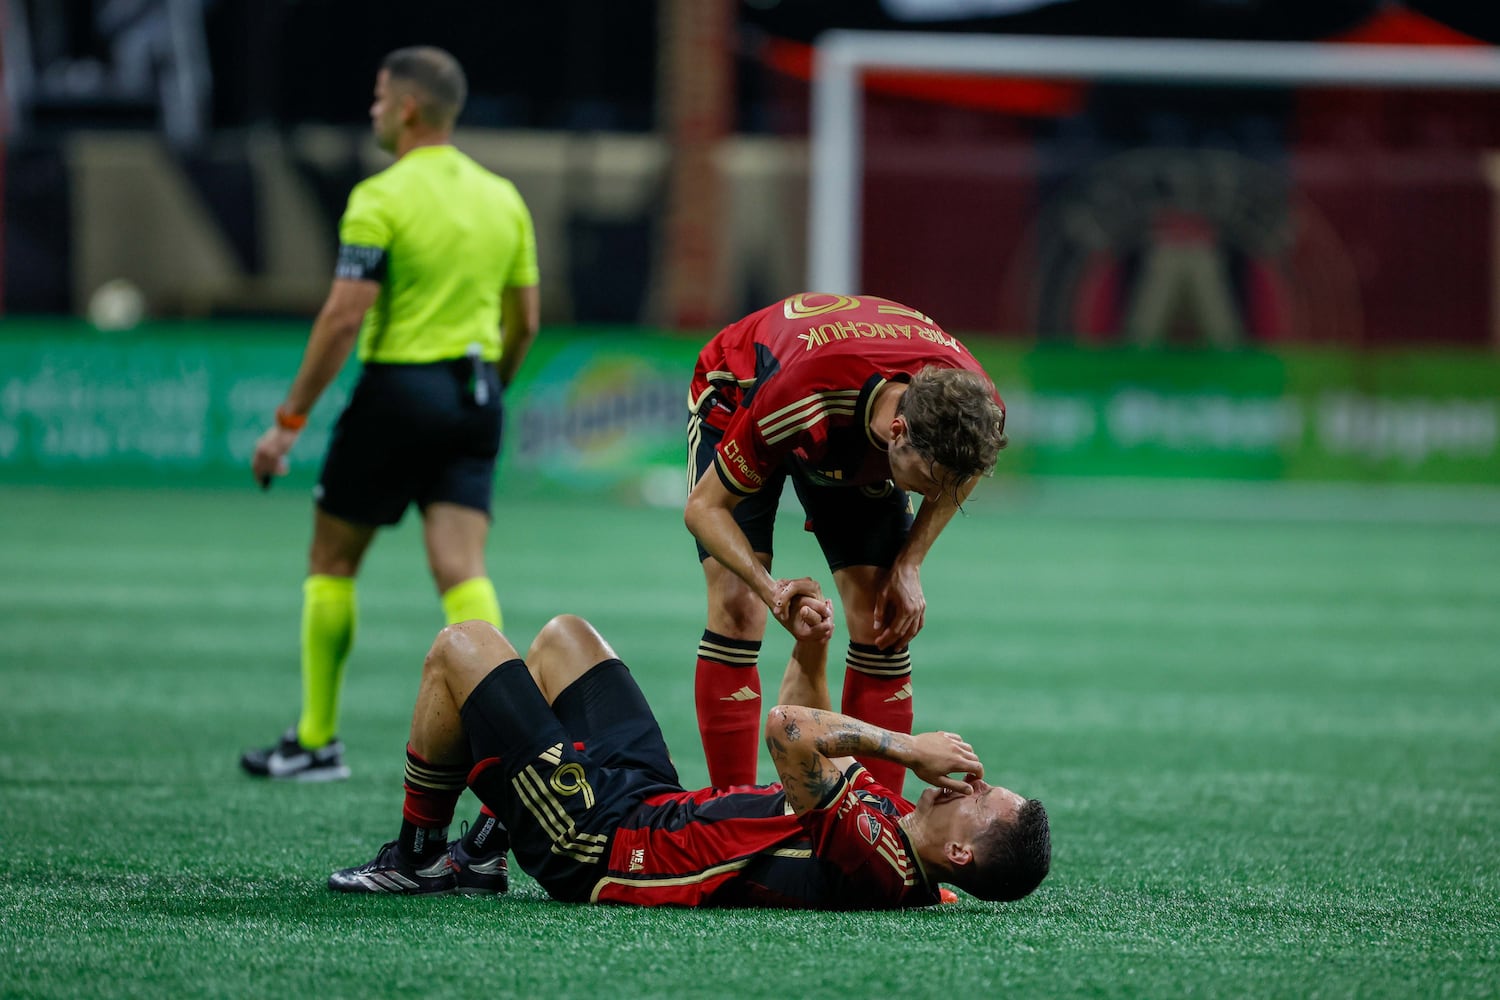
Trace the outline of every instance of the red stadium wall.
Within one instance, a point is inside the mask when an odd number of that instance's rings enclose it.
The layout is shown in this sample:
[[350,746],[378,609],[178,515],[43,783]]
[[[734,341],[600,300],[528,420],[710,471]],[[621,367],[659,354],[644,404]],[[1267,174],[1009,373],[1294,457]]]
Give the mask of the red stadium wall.
[[[1184,111],[1173,143],[1138,135],[1107,122],[1065,126],[944,107],[923,116],[912,102],[869,99],[863,211],[863,286],[924,306],[951,328],[1095,342],[1133,341],[1130,315],[1151,281],[1182,284],[1153,291],[1160,297],[1227,301],[1234,334],[1218,340],[1205,328],[1221,312],[1206,305],[1162,312],[1164,341],[1179,344],[1487,345],[1493,341],[1494,196],[1485,171],[1491,149],[1500,149],[1500,95],[1409,94],[1326,90],[1290,96],[1281,120],[1258,113],[1238,123]],[[1193,273],[1221,272],[1220,287],[1205,289]]]

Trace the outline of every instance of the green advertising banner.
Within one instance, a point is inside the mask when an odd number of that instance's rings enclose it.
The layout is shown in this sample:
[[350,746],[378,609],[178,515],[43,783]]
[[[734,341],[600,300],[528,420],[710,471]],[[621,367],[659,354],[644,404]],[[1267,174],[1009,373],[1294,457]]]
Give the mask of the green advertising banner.
[[977,343],[972,348],[994,378],[1008,406],[1008,430],[1014,443],[1002,459],[1002,470],[1047,475],[1105,475],[1500,484],[1500,356],[1477,352],[1189,352],[1018,347]]
[[[994,378],[1008,404],[1011,446],[1002,457],[999,474],[1500,483],[1500,358],[1487,353],[1173,352],[1046,347],[970,339],[969,344]],[[0,482],[249,486],[248,456],[295,371],[307,335],[304,323],[151,324],[124,333],[102,333],[83,323],[8,320],[0,324]],[[546,328],[506,400],[506,433],[499,478],[501,492],[610,494],[631,501],[679,504],[685,491],[684,429],[688,378],[703,338],[621,328]],[[352,361],[317,408],[292,457],[291,489],[311,486],[332,424],[358,370]]]
[[621,329],[544,331],[528,358],[507,401],[505,449],[500,473],[502,488],[512,491],[610,492],[631,500],[679,506],[686,492],[686,426],[689,382],[703,339]]
[[[296,371],[305,332],[296,337],[289,327],[240,324],[149,326],[126,332],[100,332],[82,323],[8,321],[0,326],[0,477],[10,480],[112,484],[249,481],[248,457]],[[352,382],[352,371],[345,371],[313,415],[295,454],[306,464],[315,462]],[[294,481],[310,485],[316,473],[298,466]]]
[[[84,323],[8,320],[0,324],[0,481],[92,485],[250,485],[249,456],[296,371],[307,334],[307,325],[242,323],[152,324],[124,332],[101,332]],[[501,489],[522,492],[617,492],[651,501],[666,493],[679,503],[685,480],[684,434],[688,380],[702,340],[626,329],[573,328],[544,330],[507,397],[505,441],[498,480]],[[309,488],[315,480],[329,434],[358,373],[358,364],[351,361],[317,405],[292,455],[292,474],[277,487]]]

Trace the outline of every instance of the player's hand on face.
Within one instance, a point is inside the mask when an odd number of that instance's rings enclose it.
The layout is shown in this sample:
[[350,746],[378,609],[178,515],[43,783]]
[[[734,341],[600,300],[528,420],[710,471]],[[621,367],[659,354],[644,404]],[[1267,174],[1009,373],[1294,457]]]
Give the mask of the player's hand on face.
[[972,781],[983,777],[984,767],[971,745],[955,733],[938,731],[915,734],[912,738],[913,745],[912,762],[908,765],[918,778],[931,785],[964,795],[973,794]]
[[876,595],[874,605],[873,627],[876,633],[875,644],[882,649],[899,649],[909,644],[925,623],[925,597],[922,590],[918,567],[898,564],[891,569]]
[[273,476],[285,476],[289,471],[289,464],[286,457],[296,440],[298,432],[277,426],[273,426],[266,431],[257,442],[252,458],[252,471],[257,481],[264,486],[268,486]]
[[834,625],[832,602],[823,598],[820,586],[811,578],[777,580],[773,589],[773,600],[771,608],[773,615],[792,635],[798,641],[828,641],[832,636]]

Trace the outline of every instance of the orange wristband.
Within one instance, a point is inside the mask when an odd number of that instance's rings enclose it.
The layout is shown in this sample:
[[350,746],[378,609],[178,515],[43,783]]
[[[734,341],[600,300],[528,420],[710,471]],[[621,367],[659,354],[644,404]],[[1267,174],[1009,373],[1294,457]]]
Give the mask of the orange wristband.
[[308,419],[306,414],[297,415],[288,412],[279,406],[275,412],[275,421],[277,426],[285,430],[299,431],[305,427]]

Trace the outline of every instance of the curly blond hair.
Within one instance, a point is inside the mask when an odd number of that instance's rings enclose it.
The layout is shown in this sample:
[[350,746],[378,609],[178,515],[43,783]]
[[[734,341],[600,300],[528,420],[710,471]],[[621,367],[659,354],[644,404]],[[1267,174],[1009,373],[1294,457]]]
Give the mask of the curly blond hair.
[[1005,410],[996,402],[993,384],[981,374],[967,370],[930,366],[916,372],[897,405],[897,413],[906,417],[909,444],[926,460],[947,470],[951,481],[945,485],[956,490],[957,486],[977,476],[987,476],[994,470],[1000,452],[1008,443],[1004,430]]

